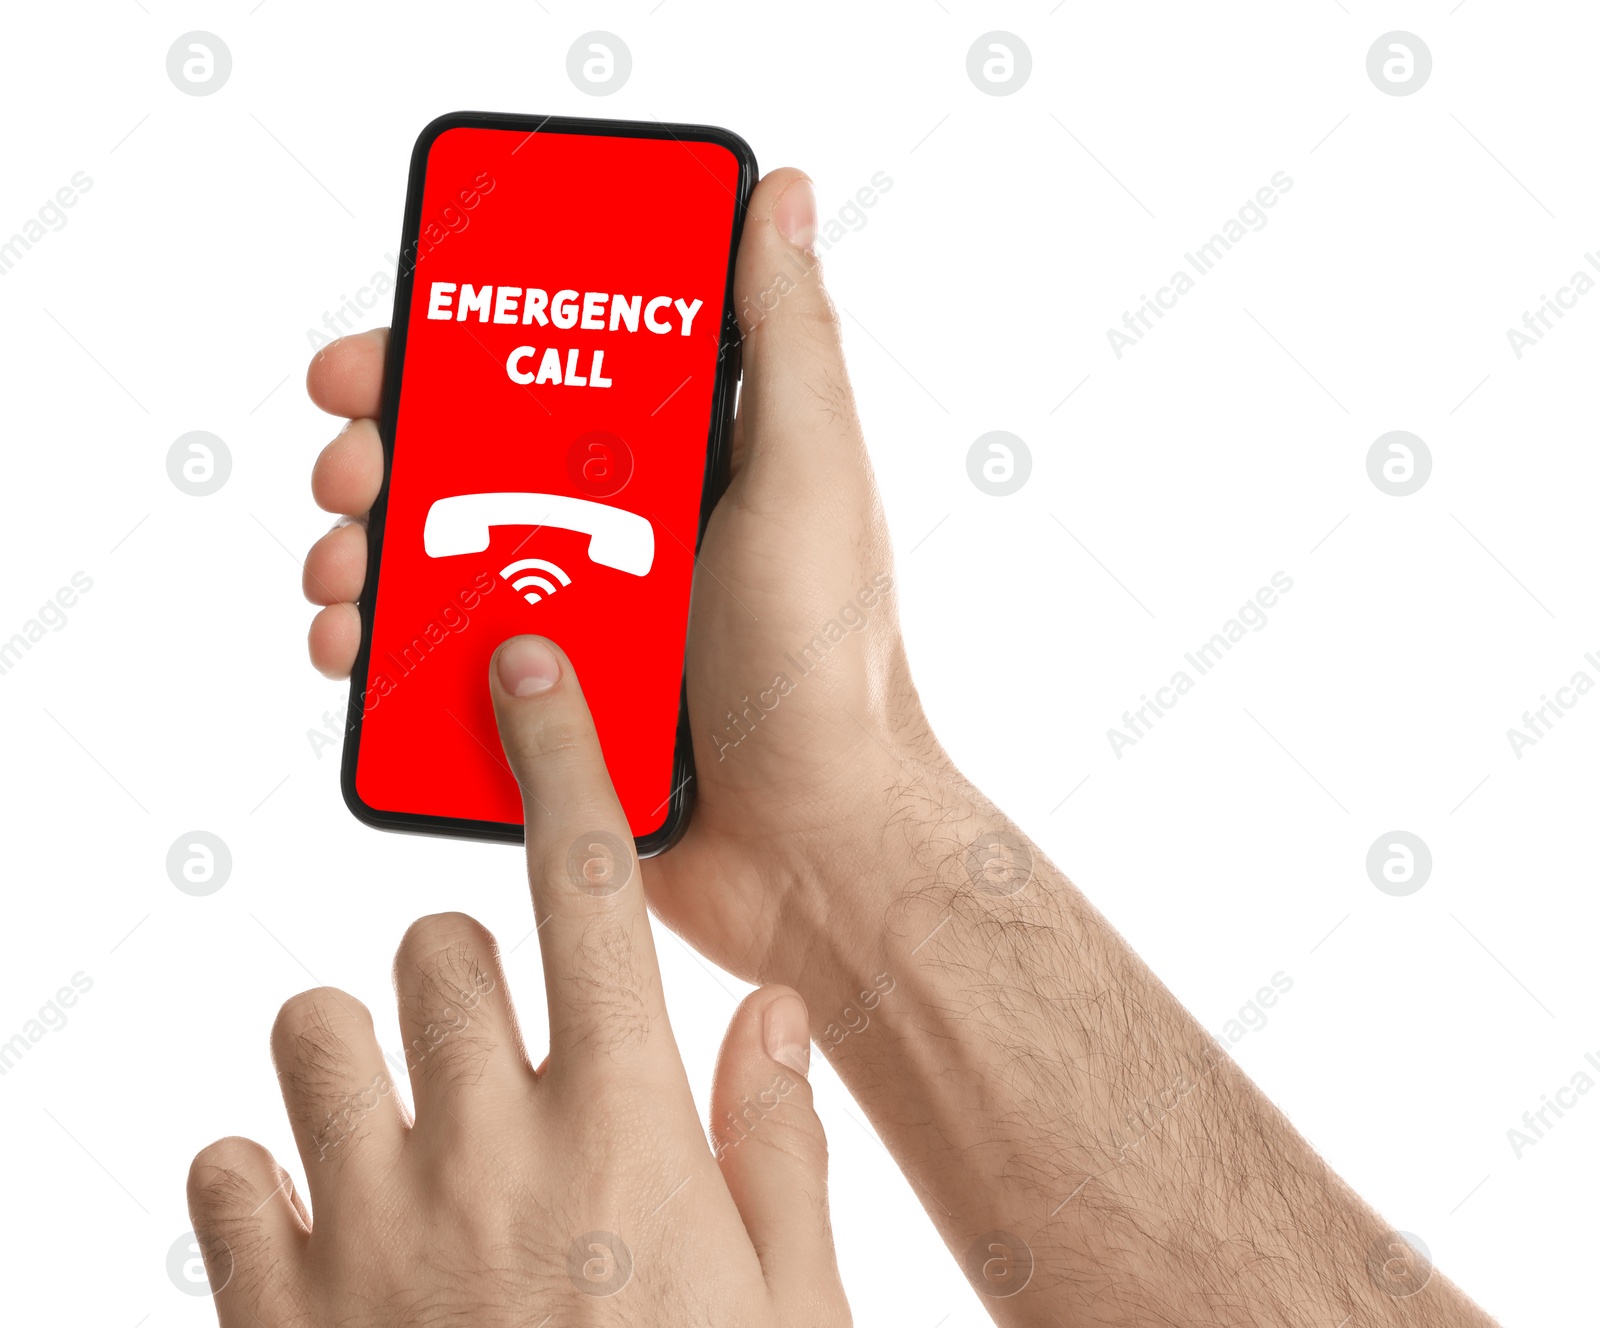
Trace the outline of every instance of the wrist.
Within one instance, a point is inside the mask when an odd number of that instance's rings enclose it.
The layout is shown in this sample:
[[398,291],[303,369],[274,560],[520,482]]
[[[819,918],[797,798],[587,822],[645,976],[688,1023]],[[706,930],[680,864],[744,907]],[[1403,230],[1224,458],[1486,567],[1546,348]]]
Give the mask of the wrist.
[[835,1023],[848,1028],[854,1010],[866,1009],[904,976],[961,893],[972,891],[968,861],[972,844],[991,826],[997,829],[1008,824],[967,782],[924,726],[902,726],[900,738],[875,740],[853,765],[849,794],[839,800],[825,832],[791,844],[775,875],[784,903],[784,914],[761,978],[794,986],[811,1006],[814,1032]]
[[[824,1052],[839,1041],[826,1033],[863,1028],[876,1003],[894,989],[896,1005],[922,1022],[945,1013],[952,988],[980,988],[997,952],[1025,937],[1053,952],[1090,927],[1095,913],[1075,887],[962,773],[924,727],[913,742],[902,742],[876,771],[877,784],[862,790],[861,805],[872,813],[852,817],[795,865],[805,884],[791,894],[797,901],[786,934],[790,942],[772,978],[796,986],[811,1007],[814,1031]],[[895,1021],[887,1008],[872,1021]],[[1046,985],[1066,975],[1064,970],[1046,978]]]

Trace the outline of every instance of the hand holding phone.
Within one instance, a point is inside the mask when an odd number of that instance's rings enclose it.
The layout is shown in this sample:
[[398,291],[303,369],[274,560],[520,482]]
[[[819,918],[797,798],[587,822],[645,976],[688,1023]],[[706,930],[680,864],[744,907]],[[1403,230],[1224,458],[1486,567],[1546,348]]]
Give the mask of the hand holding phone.
[[[666,922],[715,962],[753,983],[777,975],[798,986],[821,951],[848,936],[871,940],[882,921],[855,911],[870,887],[856,867],[896,836],[894,793],[932,758],[927,722],[920,714],[899,631],[891,544],[852,395],[841,342],[842,317],[825,290],[816,252],[848,231],[818,222],[812,185],[800,170],[779,167],[754,189],[738,254],[734,304],[743,333],[739,352],[743,376],[728,487],[711,517],[698,555],[685,679],[696,759],[694,816],[681,842],[643,864],[652,903]],[[307,389],[322,410],[352,419],[316,461],[311,490],[322,509],[360,520],[371,510],[386,472],[378,425],[388,333],[380,330],[344,337],[317,354],[310,367]],[[307,642],[313,664],[328,677],[349,676],[361,639],[357,605],[369,569],[366,531],[358,520],[323,535],[306,556],[306,594],[321,606]],[[591,439],[574,445],[572,493],[626,496],[627,462]],[[612,651],[628,659],[649,648],[625,621],[610,636]],[[634,227],[655,226],[658,200],[638,194],[625,203]],[[885,215],[899,207],[894,181],[879,173],[872,194]],[[936,442],[913,434],[891,445],[929,451]],[[574,569],[583,567],[585,537],[575,535]],[[459,610],[440,616],[447,630],[468,614]],[[657,525],[658,556],[672,545]]]

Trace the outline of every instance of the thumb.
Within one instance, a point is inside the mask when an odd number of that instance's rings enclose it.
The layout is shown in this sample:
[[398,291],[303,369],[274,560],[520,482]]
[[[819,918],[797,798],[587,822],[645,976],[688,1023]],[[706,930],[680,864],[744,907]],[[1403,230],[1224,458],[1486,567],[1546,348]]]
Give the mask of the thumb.
[[801,1312],[808,1309],[823,1310],[842,1301],[827,1204],[827,1144],[806,1077],[810,1055],[809,1019],[803,1000],[788,987],[768,986],[749,994],[736,1012],[721,1047],[713,1088],[711,1134],[720,1168],[763,1268],[770,1292],[785,1307],[785,1321],[822,1322],[827,1314]]
[[735,310],[742,336],[742,382],[733,460],[736,479],[791,498],[793,486],[828,492],[841,470],[830,459],[860,469],[864,455],[860,427],[844,361],[838,313],[823,284],[820,261],[813,249],[818,224],[815,196],[810,178],[794,168],[782,168],[764,176],[751,195],[735,268]]

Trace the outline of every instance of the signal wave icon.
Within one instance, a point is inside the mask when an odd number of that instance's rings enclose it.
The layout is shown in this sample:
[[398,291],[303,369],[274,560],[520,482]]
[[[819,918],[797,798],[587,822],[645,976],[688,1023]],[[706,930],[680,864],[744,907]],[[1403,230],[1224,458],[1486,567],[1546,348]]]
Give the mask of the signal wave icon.
[[[535,574],[535,571],[550,573],[562,588],[571,584],[570,576],[553,563],[542,559],[530,558],[514,561],[500,571],[501,577],[512,582],[513,589],[526,592],[523,597],[531,604],[535,604],[555,593],[559,587],[544,576]],[[530,573],[518,579],[512,579],[520,572]]]

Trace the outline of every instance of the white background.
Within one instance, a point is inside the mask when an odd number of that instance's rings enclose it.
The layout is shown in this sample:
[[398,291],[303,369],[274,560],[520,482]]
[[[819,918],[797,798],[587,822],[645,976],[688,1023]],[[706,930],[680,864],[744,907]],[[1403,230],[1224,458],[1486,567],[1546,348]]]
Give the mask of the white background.
[[[4,1077],[6,1320],[166,1325],[206,1323],[210,1304],[173,1289],[164,1257],[188,1223],[181,1186],[191,1154],[216,1135],[249,1133],[295,1166],[265,1039],[280,1001],[316,981],[343,985],[373,1006],[386,1046],[399,1043],[387,986],[393,944],[416,915],[463,908],[515,946],[532,928],[515,850],[383,835],[357,825],[337,796],[337,754],[307,740],[345,695],[307,667],[297,558],[328,524],[307,493],[310,462],[335,428],[302,393],[309,332],[396,249],[411,140],[436,113],[466,108],[717,122],[747,137],[765,168],[794,163],[813,173],[825,217],[882,170],[894,186],[825,260],[894,537],[909,655],[935,726],[963,766],[1065,868],[1214,1032],[1279,970],[1294,987],[1234,1053],[1338,1170],[1493,1312],[1510,1322],[1592,1315],[1600,1092],[1517,1158],[1505,1134],[1595,1052],[1594,693],[1517,760],[1505,732],[1600,649],[1593,599],[1595,294],[1519,360],[1505,333],[1600,246],[1593,160],[1595,13],[1579,3],[1027,4],[916,3],[811,9],[699,4],[331,5],[108,0],[104,5],[8,5],[0,67],[8,123],[0,234],[9,235],[80,169],[94,187],[0,282],[6,433],[0,638],[81,570],[94,588],[0,683],[6,819],[0,1041],[82,970],[93,990]],[[841,1260],[859,1322],[958,1327],[986,1320],[903,1180],[825,1067],[818,1066]],[[1279,569],[1295,584],[1253,633],[1120,760],[1105,734]],[[1117,359],[1105,334],[1279,170],[1294,189],[1138,346]],[[672,1019],[699,1092],[740,987],[659,933]],[[632,79],[612,97],[583,96],[565,75],[567,47],[591,28],[619,33],[633,52]],[[1402,899],[1375,890],[1363,864],[1372,841],[1395,828],[1421,835],[1435,859],[1426,887]],[[1020,494],[993,499],[967,481],[966,449],[992,428],[1022,436],[1035,468]],[[235,861],[225,889],[192,899],[167,880],[168,845],[194,828],[222,835]],[[214,497],[186,497],[166,477],[166,449],[196,428],[224,438],[235,469]],[[168,46],[193,28],[222,36],[234,71],[215,96],[182,96],[164,69]],[[1422,36],[1435,67],[1414,96],[1383,96],[1365,73],[1368,46],[1394,28]],[[973,39],[1000,27],[1031,48],[1032,77],[1015,96],[983,96],[965,72]],[[1395,428],[1426,439],[1434,473],[1418,494],[1391,498],[1367,478],[1368,446]],[[510,958],[532,1042],[543,1037],[535,943]]]

